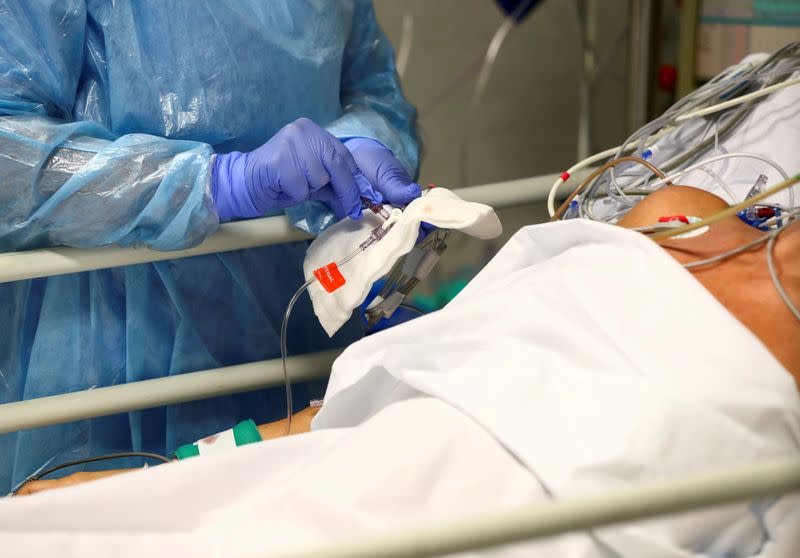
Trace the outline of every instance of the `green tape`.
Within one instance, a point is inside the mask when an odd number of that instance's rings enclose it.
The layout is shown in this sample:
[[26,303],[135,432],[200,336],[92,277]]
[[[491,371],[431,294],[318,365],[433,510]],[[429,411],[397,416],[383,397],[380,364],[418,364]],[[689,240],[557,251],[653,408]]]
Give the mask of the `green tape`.
[[174,457],[181,460],[199,455],[199,447],[195,444],[185,444],[177,449],[174,454]]
[[262,441],[262,438],[253,419],[248,419],[237,424],[233,429],[234,439],[237,447]]

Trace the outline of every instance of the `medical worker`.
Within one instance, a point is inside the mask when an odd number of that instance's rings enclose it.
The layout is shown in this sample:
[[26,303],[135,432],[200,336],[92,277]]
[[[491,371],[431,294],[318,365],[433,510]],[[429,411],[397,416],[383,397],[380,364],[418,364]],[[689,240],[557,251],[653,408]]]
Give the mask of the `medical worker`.
[[[64,245],[87,248],[107,245],[144,246],[158,250],[180,250],[198,244],[226,221],[286,212],[294,223],[315,233],[334,218],[360,217],[362,197],[405,205],[421,193],[413,179],[418,160],[414,110],[401,94],[390,47],[368,1],[288,0],[219,2],[211,0],[57,0],[32,2],[0,0],[0,252]],[[307,243],[293,243],[0,285],[0,399],[3,403],[278,357],[280,323],[289,298],[303,281],[301,266]],[[249,417],[261,423],[285,415],[283,392],[280,388],[0,435],[0,491],[8,489],[44,465],[127,450],[164,453]],[[304,298],[293,313],[288,338],[290,355],[349,343],[362,333],[357,321],[329,341]],[[297,407],[321,393],[321,385],[295,388]],[[122,462],[113,466],[137,466],[141,461]]]

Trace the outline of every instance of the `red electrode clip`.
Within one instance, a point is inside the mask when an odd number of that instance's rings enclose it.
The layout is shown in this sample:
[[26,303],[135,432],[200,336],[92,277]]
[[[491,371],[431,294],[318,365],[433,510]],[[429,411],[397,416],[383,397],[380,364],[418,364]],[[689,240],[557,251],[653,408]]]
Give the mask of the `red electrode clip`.
[[339,270],[335,262],[332,262],[314,271],[313,273],[323,288],[330,294],[345,284],[345,279]]
[[668,222],[679,221],[689,225],[689,220],[686,216],[682,215],[675,215],[673,216],[666,216],[658,218],[658,222],[663,223]]

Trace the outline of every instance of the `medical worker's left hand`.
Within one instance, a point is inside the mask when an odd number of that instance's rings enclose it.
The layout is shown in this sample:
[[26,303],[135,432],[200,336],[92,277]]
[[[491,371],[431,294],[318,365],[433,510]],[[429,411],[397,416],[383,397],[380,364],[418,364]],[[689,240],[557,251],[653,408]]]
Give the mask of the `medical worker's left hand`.
[[403,165],[395,156],[392,151],[379,142],[369,138],[356,137],[345,140],[344,144],[351,153],[357,165],[365,177],[377,191],[381,193],[385,202],[398,206],[406,205],[421,195],[421,187],[411,179]]
[[258,217],[271,210],[281,209],[310,200],[325,202],[341,218],[348,217],[356,219],[361,217],[362,197],[374,203],[387,202],[397,205],[404,205],[420,194],[420,187],[413,183],[393,153],[377,141],[364,138],[352,138],[346,146],[338,139],[309,119],[301,118],[281,129],[261,147],[246,153],[236,152],[217,154],[213,164],[211,183],[211,192],[221,220]]
[[341,141],[309,119],[301,118],[285,126],[264,144],[253,151],[217,154],[212,166],[211,191],[220,219],[249,218],[260,216],[271,210],[283,209],[312,199],[326,203],[339,218],[350,217],[357,220],[361,217],[362,197],[376,203],[383,201],[358,168],[350,152]]

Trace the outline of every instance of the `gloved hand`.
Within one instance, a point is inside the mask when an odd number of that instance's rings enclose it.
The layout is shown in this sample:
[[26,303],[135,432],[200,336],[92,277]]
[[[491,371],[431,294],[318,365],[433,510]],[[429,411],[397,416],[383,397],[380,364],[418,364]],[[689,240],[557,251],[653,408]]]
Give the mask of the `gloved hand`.
[[213,163],[211,191],[221,221],[237,218],[249,218],[261,216],[271,209],[281,209],[310,200],[318,200],[327,204],[339,218],[350,217],[357,220],[361,217],[362,195],[375,203],[383,202],[382,197],[362,174],[349,150],[336,138],[309,119],[301,118],[279,130],[270,140],[256,150],[247,153],[235,152],[217,155]]
[[371,184],[383,197],[385,201],[393,205],[406,205],[421,195],[421,186],[412,180],[403,166],[390,150],[378,141],[369,138],[355,137],[345,140],[344,144],[351,153],[356,163],[364,175]]

